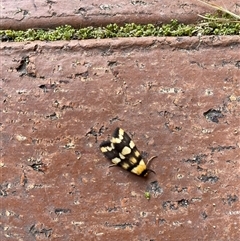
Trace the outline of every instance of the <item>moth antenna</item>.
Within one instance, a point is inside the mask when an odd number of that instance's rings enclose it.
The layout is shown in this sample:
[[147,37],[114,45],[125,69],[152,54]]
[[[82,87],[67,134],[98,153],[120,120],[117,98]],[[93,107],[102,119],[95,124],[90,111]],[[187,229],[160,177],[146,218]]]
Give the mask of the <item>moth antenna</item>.
[[[146,166],[148,166],[149,162],[153,160],[155,158],[157,158],[157,156],[152,156],[147,162]],[[153,169],[148,169],[147,168],[148,172],[152,172],[156,175],[155,171],[151,170]]]
[[159,156],[153,156],[148,160],[146,165],[148,166],[149,162],[158,157]]
[[155,171],[154,171],[151,169],[147,169],[148,172],[152,172],[156,175]]

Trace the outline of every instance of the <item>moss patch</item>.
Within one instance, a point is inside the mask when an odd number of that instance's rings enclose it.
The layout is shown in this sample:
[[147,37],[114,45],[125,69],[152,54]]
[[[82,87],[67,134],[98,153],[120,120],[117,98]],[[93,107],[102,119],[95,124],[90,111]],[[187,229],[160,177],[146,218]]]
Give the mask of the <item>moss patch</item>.
[[32,41],[36,40],[45,41],[68,40],[75,39],[81,40],[82,39],[98,39],[118,37],[134,37],[157,36],[185,36],[208,35],[240,35],[240,21],[233,18],[233,16],[227,13],[218,12],[214,15],[206,14],[201,21],[195,24],[186,24],[180,23],[176,20],[172,20],[170,23],[161,25],[147,24],[145,25],[130,23],[120,26],[114,23],[103,27],[87,27],[78,29],[74,29],[69,25],[60,26],[55,29],[44,30],[42,29],[29,29],[25,31],[5,30],[0,30],[0,41]]

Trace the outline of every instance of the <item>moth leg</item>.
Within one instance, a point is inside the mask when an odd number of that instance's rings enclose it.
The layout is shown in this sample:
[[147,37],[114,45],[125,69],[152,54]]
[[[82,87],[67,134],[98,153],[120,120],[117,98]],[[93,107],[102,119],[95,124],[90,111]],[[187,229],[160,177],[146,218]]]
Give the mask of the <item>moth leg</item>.
[[108,166],[110,167],[108,168],[115,166],[117,166],[117,164],[113,164]]

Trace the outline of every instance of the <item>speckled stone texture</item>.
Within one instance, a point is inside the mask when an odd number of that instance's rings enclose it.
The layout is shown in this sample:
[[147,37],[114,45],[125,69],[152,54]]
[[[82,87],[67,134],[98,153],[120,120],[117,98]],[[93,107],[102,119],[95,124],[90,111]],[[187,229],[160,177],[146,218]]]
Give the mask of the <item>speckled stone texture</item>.
[[[239,236],[239,217],[240,213],[239,192],[239,125],[240,102],[239,79],[240,66],[239,49],[239,37],[172,38],[140,38],[59,42],[7,43],[1,44],[1,144],[1,240],[156,240],[237,240]],[[118,125],[127,131],[146,159],[154,155],[159,155],[150,165],[157,175],[152,174],[146,179],[136,176],[118,167],[109,167],[110,163],[99,150],[99,143],[108,138]],[[149,201],[144,194],[146,190],[151,196]]]

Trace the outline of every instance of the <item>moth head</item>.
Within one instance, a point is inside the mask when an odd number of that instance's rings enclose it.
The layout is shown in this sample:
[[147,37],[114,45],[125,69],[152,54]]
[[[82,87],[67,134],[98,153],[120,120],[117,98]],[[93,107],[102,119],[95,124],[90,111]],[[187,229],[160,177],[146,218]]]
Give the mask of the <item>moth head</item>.
[[155,171],[154,171],[150,169],[145,169],[147,170],[144,170],[142,174],[141,175],[141,176],[146,177],[148,176],[149,172],[154,172],[152,173],[156,174]]

